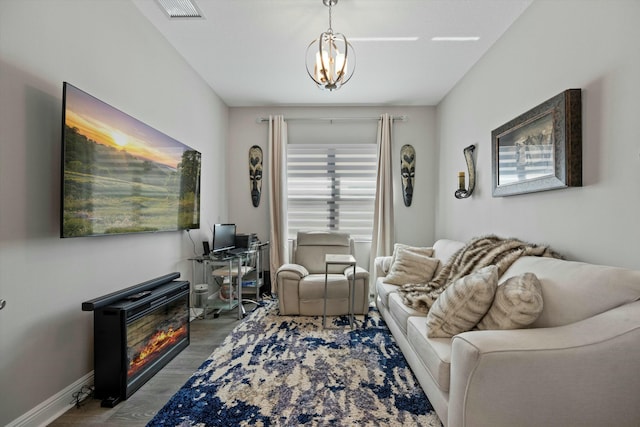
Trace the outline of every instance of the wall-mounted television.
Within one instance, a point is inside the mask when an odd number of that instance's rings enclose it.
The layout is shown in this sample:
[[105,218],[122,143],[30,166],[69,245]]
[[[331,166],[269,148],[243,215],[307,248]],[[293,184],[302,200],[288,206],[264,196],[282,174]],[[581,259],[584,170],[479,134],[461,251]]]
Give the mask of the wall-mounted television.
[[63,88],[61,203],[61,223],[60,234],[62,238],[145,232],[154,232],[196,229],[200,227],[200,190],[201,154],[192,148],[160,132],[64,81]]

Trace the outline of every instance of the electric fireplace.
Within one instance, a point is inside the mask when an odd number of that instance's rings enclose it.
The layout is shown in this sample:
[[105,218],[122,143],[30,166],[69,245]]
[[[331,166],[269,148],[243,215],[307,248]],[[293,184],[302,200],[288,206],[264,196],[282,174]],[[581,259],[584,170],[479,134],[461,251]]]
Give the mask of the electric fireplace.
[[173,273],[91,301],[83,303],[83,310],[94,310],[94,351],[95,397],[102,400],[102,406],[112,407],[120,401],[128,398],[190,343],[189,306],[189,281],[172,280],[179,277],[179,273]]

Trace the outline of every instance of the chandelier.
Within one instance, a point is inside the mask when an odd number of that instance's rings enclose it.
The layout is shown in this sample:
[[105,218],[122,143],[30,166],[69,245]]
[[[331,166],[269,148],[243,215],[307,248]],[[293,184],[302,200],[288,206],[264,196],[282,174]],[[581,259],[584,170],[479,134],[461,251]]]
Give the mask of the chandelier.
[[337,4],[338,0],[323,0],[324,5],[329,7],[329,28],[321,34],[319,38],[311,42],[307,48],[306,59],[306,66],[308,74],[321,89],[332,91],[336,90],[349,81],[353,74],[355,69],[355,53],[351,45],[343,34],[339,33],[334,33],[331,27],[332,20],[331,7]]

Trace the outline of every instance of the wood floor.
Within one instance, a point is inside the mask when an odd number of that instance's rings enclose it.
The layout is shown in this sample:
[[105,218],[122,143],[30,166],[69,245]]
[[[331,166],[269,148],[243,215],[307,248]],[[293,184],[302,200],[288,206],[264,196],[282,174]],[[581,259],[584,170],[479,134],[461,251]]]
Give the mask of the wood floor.
[[[241,321],[237,320],[237,311],[223,313],[217,318],[198,319],[191,322],[190,345],[179,354],[128,399],[118,404],[113,408],[102,408],[99,400],[90,398],[84,401],[80,408],[72,408],[48,426],[52,427],[85,426],[118,427],[130,427],[145,426],[173,395],[177,392],[190,376],[223,341],[232,329]],[[256,306],[252,304],[245,304],[246,309],[251,310]]]

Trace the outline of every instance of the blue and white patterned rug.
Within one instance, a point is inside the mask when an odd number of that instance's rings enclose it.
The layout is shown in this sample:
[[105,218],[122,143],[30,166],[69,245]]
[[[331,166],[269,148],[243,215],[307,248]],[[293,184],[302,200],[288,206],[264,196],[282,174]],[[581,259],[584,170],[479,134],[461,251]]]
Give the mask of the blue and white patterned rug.
[[362,328],[362,316],[358,316],[358,328],[350,331],[346,318],[334,318],[332,326],[348,326],[342,330],[322,329],[322,317],[280,316],[276,301],[267,301],[236,327],[224,341],[150,422],[147,426],[235,426],[246,425],[269,426],[442,426],[437,416],[376,309],[371,308]]

